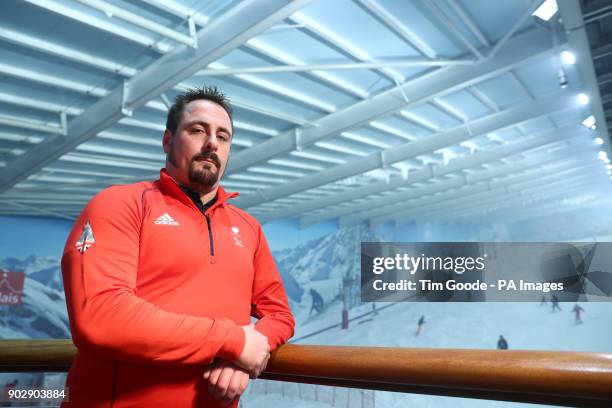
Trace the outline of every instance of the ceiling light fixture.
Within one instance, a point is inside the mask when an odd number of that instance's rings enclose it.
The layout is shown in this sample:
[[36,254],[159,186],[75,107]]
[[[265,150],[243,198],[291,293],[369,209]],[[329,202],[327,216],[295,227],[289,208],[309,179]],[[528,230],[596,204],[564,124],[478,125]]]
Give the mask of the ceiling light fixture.
[[560,88],[564,89],[568,86],[568,82],[567,77],[562,67],[560,67],[558,71],[558,79],[560,87]]
[[575,64],[576,60],[576,58],[575,54],[570,51],[566,50],[564,50],[561,54],[561,58],[564,63],[571,65]]
[[588,104],[590,100],[588,96],[589,95],[583,94],[585,93],[580,93],[577,98],[579,103],[583,105],[587,105]]
[[549,21],[558,11],[558,6],[556,0],[545,0],[532,14],[532,15],[541,19],[545,21]]
[[582,121],[582,125],[590,129],[595,130],[596,126],[596,120],[594,116],[592,114]]

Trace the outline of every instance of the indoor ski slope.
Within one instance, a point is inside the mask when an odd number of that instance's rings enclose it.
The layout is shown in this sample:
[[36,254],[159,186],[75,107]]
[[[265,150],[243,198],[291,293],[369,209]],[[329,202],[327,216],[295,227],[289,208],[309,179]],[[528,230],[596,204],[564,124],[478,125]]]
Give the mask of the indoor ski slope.
[[[351,323],[348,331],[335,328],[297,342],[301,344],[311,344],[432,348],[461,348],[494,349],[500,333],[504,335],[511,349],[612,352],[612,303],[596,303],[580,303],[586,311],[583,315],[583,324],[574,325],[573,303],[561,303],[562,312],[551,312],[550,303],[541,306],[537,303],[399,303],[378,312],[376,316],[369,315]],[[383,392],[376,392],[375,406],[395,408],[406,407],[428,408],[535,407],[539,405]],[[289,395],[290,387],[286,387],[285,398],[275,395],[274,403],[258,394],[256,389],[243,398],[243,406],[249,408],[277,407],[306,407],[319,408],[323,404],[319,401],[300,401],[296,395]],[[297,310],[298,326],[295,338],[339,322],[340,304],[332,304],[319,316],[307,318],[307,310]],[[415,336],[416,324],[421,315],[425,316],[426,323],[423,327],[419,336]],[[351,317],[364,312],[371,311],[371,305],[365,305],[351,310]],[[387,304],[377,303],[379,309]],[[298,323],[307,320],[304,325]]]

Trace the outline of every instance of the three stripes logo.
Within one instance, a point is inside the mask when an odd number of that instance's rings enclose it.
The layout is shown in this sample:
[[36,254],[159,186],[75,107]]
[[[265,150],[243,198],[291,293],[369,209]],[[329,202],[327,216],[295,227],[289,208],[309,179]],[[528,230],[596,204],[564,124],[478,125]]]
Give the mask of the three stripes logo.
[[179,223],[174,220],[168,213],[164,213],[164,214],[157,218],[154,223],[156,225],[170,225],[179,226]]

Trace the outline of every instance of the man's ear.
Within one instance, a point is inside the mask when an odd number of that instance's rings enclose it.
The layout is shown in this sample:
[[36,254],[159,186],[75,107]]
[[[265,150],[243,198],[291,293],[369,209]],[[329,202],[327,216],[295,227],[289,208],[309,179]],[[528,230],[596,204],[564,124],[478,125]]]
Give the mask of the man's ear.
[[169,153],[171,144],[172,144],[172,138],[173,136],[171,132],[167,129],[166,129],[163,135],[162,143],[164,152],[167,154]]

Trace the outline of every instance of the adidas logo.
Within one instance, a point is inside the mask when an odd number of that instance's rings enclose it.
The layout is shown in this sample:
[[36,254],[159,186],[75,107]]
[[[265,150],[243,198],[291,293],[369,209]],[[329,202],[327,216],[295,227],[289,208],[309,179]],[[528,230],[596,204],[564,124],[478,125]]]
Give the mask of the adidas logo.
[[165,213],[164,214],[157,218],[157,220],[153,223],[156,225],[172,225],[177,226],[180,224],[174,220],[169,214]]

